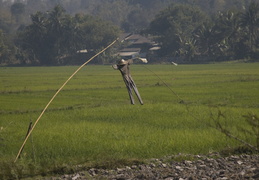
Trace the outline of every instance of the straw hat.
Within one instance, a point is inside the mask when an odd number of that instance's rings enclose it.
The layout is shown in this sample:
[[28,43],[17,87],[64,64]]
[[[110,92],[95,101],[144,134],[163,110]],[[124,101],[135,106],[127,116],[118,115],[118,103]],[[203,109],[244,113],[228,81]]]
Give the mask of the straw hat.
[[126,63],[128,62],[123,59],[121,59],[118,63],[118,65],[123,65],[128,64]]

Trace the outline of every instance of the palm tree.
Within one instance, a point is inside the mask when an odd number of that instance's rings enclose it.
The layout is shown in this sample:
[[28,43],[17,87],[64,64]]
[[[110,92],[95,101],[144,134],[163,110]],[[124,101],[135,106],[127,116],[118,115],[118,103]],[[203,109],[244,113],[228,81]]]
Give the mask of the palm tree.
[[14,15],[16,22],[17,24],[20,20],[21,21],[23,13],[24,15],[25,9],[25,5],[23,3],[17,2],[15,3],[11,6],[11,13],[13,17]]
[[221,30],[224,35],[225,38],[230,39],[235,36],[239,28],[238,17],[238,13],[235,13],[231,11],[229,11],[222,13],[221,11],[218,15],[218,20],[217,24],[218,26]]
[[239,13],[235,13],[231,11],[226,11],[228,12],[219,12],[216,23],[218,28],[220,32],[220,37],[224,43],[226,48],[224,52],[225,54],[223,55],[228,56],[235,56],[235,52],[237,48],[237,44],[240,40],[242,36],[242,32],[240,31],[239,18]]
[[206,23],[197,28],[193,34],[195,39],[196,39],[197,43],[198,43],[199,49],[200,54],[210,56],[210,55],[214,55],[213,52],[213,47],[215,43],[215,27],[213,25],[209,24]]
[[251,51],[253,52],[255,47],[256,47],[256,40],[258,37],[259,19],[259,4],[254,2],[252,2],[249,6],[247,10],[243,13],[242,13],[240,21],[241,26],[246,30],[247,30],[249,37],[249,46]]
[[32,24],[26,27],[25,31],[22,34],[21,38],[23,43],[21,44],[22,48],[26,50],[31,49],[30,53],[32,53],[34,58],[40,61],[40,63],[44,64],[48,64],[49,63],[48,61],[47,54],[44,50],[46,46],[46,38],[47,30],[46,25],[47,19],[44,14],[45,13],[38,12],[35,14],[31,15]]
[[49,22],[48,26],[49,24],[49,29],[53,34],[55,36],[60,35],[60,34],[62,31],[62,22],[64,18],[65,14],[65,11],[63,7],[59,5],[55,6],[53,10],[49,13],[48,24]]

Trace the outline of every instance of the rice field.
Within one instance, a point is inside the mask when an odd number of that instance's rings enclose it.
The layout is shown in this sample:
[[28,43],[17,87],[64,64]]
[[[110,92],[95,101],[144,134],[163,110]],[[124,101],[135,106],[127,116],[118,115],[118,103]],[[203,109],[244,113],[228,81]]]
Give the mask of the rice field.
[[[149,158],[157,158],[168,155],[181,153],[198,154],[204,154],[229,148],[234,148],[240,145],[237,141],[228,138],[214,128],[212,117],[217,115],[219,110],[224,113],[225,117],[222,121],[223,125],[233,132],[254,145],[256,140],[252,137],[239,134],[238,126],[247,127],[242,116],[250,113],[259,115],[259,63],[224,63],[220,64],[188,65],[131,65],[131,73],[145,104],[140,106],[135,96],[136,105],[131,105],[125,86],[119,71],[114,70],[108,65],[90,65],[85,67],[75,75],[57,96],[42,117],[27,142],[17,163],[23,167],[23,174],[29,174],[46,172],[54,168],[61,167],[65,164],[71,166],[76,164],[101,165],[108,162],[114,162],[122,160],[143,160]],[[13,162],[24,140],[30,122],[34,123],[44,108],[56,92],[78,67],[74,66],[64,66],[62,67],[0,67],[0,167],[0,179],[10,169],[10,173],[17,174],[13,169],[19,169]],[[29,168],[33,164],[33,171]]]

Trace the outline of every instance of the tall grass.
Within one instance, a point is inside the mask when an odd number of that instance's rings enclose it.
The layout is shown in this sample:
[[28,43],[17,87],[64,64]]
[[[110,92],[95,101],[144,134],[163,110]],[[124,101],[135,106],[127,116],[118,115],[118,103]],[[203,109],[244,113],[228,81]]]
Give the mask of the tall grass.
[[[130,70],[144,101],[144,105],[130,105],[127,92],[119,72],[114,70],[109,66],[87,66],[73,78],[55,99],[34,130],[22,153],[21,157],[16,165],[12,163],[24,139],[30,121],[34,122],[55,92],[77,67],[25,67],[21,68],[7,67],[0,68],[0,147],[0,165],[2,165],[0,176],[4,177],[8,169],[16,169],[15,175],[19,174],[19,162],[25,167],[21,173],[28,174],[47,171],[54,168],[61,167],[65,164],[96,164],[100,165],[105,162],[135,159],[142,160],[148,158],[165,156],[171,154],[186,153],[197,154],[201,153],[205,154],[212,151],[220,151],[227,147],[235,147],[240,144],[226,137],[211,126],[210,114],[215,113],[220,109],[226,113],[227,120],[224,125],[234,130],[237,124],[243,124],[242,115],[252,112],[257,114],[259,105],[258,98],[259,78],[258,63],[249,64],[242,63],[236,64],[180,65],[176,67],[169,65],[147,65],[149,71],[141,65],[133,65]],[[180,103],[178,98],[164,85],[161,79],[169,85],[184,101]]]

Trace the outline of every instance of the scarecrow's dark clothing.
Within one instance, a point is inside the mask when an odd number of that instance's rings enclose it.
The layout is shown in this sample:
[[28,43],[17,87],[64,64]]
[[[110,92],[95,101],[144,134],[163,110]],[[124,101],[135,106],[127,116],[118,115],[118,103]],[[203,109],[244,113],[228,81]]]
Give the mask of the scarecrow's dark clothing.
[[131,59],[126,61],[124,62],[126,63],[122,64],[113,65],[113,68],[116,69],[120,70],[121,73],[126,86],[128,91],[131,102],[131,104],[134,104],[134,100],[132,92],[132,88],[133,89],[136,95],[137,96],[140,103],[141,104],[143,105],[143,102],[136,86],[130,74],[129,65],[133,63],[133,60]]

